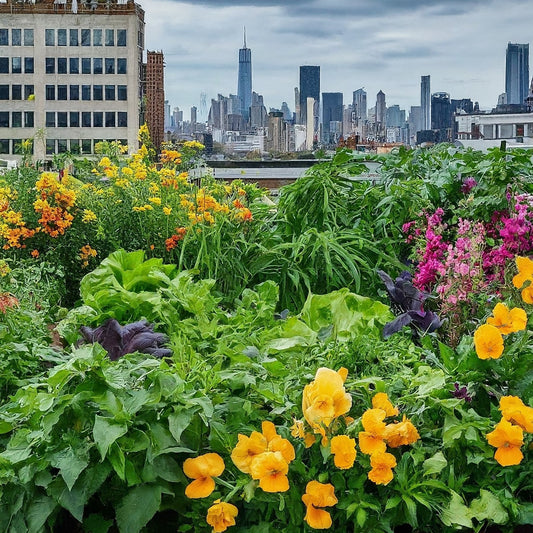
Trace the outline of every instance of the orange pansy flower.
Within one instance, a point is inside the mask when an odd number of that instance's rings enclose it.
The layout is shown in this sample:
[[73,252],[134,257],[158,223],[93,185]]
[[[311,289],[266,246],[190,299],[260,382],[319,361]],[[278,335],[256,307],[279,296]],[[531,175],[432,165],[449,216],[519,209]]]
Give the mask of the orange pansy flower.
[[338,503],[337,498],[334,493],[334,489],[333,485],[329,483],[325,484],[312,480],[306,484],[306,491],[302,498],[302,500],[306,506],[312,505],[316,507],[323,507],[332,506]]
[[408,445],[417,441],[420,437],[416,428],[409,419],[404,416],[402,422],[389,424],[386,427],[384,435],[384,439],[391,448],[395,448],[404,445]]
[[368,473],[368,477],[373,483],[387,485],[393,478],[392,468],[396,466],[396,460],[393,455],[385,452],[386,453],[376,453],[371,456],[370,460],[372,468]]
[[503,418],[513,424],[520,426],[525,431],[529,433],[533,433],[533,408],[525,405],[520,398],[513,396],[505,396],[500,398],[500,405],[499,409],[502,413]]
[[331,452],[334,456],[334,463],[337,468],[342,469],[347,469],[352,468],[356,457],[356,451],[355,446],[356,444],[355,439],[349,437],[345,435],[339,435],[331,438]]
[[238,442],[231,454],[231,458],[235,465],[244,473],[250,473],[250,464],[255,457],[267,450],[267,441],[263,434],[255,431],[249,437],[241,434],[238,435]]
[[289,488],[289,482],[287,476],[289,467],[281,452],[264,452],[253,459],[250,466],[250,471],[252,478],[259,481],[259,486],[266,492],[286,492]]
[[394,407],[390,401],[386,393],[376,393],[372,399],[372,407],[375,409],[381,409],[385,411],[387,417],[394,416],[400,414],[398,408]]
[[295,458],[295,453],[294,448],[288,440],[281,437],[276,431],[275,425],[271,422],[267,421],[262,421],[262,432],[267,442],[267,451],[274,451],[272,452],[280,451],[286,462],[289,463]]
[[504,335],[514,332],[520,331],[525,329],[527,321],[527,314],[522,308],[514,308],[510,310],[504,303],[497,303],[493,311],[494,317],[490,317],[487,319],[487,323],[498,328],[500,332]]
[[363,413],[362,418],[362,424],[365,431],[370,433],[375,436],[383,436],[385,430],[386,424],[383,422],[386,416],[386,412],[382,409],[369,409]]
[[206,520],[209,525],[213,527],[213,533],[223,533],[227,528],[236,524],[235,519],[238,513],[238,509],[233,505],[225,502],[221,502],[218,498],[208,510]]
[[502,466],[518,465],[521,462],[523,455],[520,449],[523,443],[523,431],[521,427],[516,425],[512,425],[509,421],[502,419],[496,426],[492,432],[486,435],[488,443],[492,446],[497,447],[494,458]]
[[359,440],[359,447],[362,453],[366,454],[371,455],[378,452],[383,453],[386,451],[386,444],[382,437],[374,435],[368,432],[359,432],[358,438]]
[[488,358],[497,359],[502,355],[504,349],[503,338],[501,333],[497,327],[489,324],[483,324],[474,332],[474,342],[476,353],[480,359],[490,359]]
[[208,496],[213,492],[215,485],[213,478],[221,475],[225,468],[224,460],[217,453],[208,453],[194,458],[190,458],[184,461],[183,470],[187,477],[194,479],[185,489],[186,496],[190,498],[203,498]]
[[329,529],[332,525],[332,520],[331,516],[329,512],[322,509],[317,508],[311,504],[306,507],[306,513],[304,519],[311,528],[316,529]]
[[533,283],[533,261],[526,257],[516,257],[515,260],[518,271],[518,274],[514,276],[512,281],[514,286],[517,288],[521,288],[527,280]]

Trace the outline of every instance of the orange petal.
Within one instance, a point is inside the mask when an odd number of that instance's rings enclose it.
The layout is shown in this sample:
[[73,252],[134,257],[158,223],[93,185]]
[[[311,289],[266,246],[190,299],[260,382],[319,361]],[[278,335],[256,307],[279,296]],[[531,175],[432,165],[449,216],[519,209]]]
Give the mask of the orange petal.
[[330,513],[322,509],[317,509],[312,505],[308,505],[306,514],[304,519],[312,529],[329,529],[332,525],[332,521]]
[[204,478],[200,478],[193,481],[186,487],[185,491],[185,495],[189,498],[204,498],[208,496],[212,493],[215,488],[215,483],[213,479],[209,477]]

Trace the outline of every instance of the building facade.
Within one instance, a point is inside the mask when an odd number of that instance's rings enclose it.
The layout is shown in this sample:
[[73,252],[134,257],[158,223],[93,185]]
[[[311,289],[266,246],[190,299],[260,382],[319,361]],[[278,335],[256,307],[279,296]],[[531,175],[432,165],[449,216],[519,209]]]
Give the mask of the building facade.
[[[146,103],[145,118],[151,137],[152,142],[158,151],[164,139],[164,115],[165,111],[164,104],[164,61],[162,52],[148,51],[145,73],[145,89]],[[183,112],[181,112],[181,122],[183,121]]]
[[102,140],[118,140],[136,149],[143,89],[142,84],[144,38],[144,11],[131,0],[113,0],[106,3],[44,0],[30,3],[8,0],[0,5],[0,158],[17,159],[18,147],[23,139],[34,138],[34,155],[36,159],[46,159],[57,153],[68,152],[89,154],[94,153],[95,144]]
[[307,123],[307,99],[311,96],[318,104],[320,101],[320,66],[300,66],[299,100],[300,104],[299,123],[306,125]]
[[528,95],[529,79],[529,44],[522,44],[508,43],[506,54],[506,78],[505,82],[506,100],[505,104],[513,104],[524,105]]
[[[339,138],[342,134],[343,110],[343,93],[336,92],[334,93],[322,93],[322,140],[327,144],[336,144]],[[339,135],[338,127],[335,123],[341,122],[341,130]]]
[[252,104],[252,70],[251,49],[247,48],[246,43],[246,33],[244,33],[244,43],[243,48],[239,49],[238,87],[237,95],[240,103],[240,112],[244,119],[245,124],[249,121],[250,115],[250,108]]
[[422,76],[421,77],[421,130],[427,130],[431,129],[431,108],[430,85],[430,75]]

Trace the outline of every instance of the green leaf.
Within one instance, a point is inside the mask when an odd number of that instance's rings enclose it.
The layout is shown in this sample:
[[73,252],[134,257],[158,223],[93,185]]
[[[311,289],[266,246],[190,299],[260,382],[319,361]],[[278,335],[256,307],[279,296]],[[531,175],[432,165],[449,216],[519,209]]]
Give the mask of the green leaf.
[[67,448],[58,452],[52,457],[50,462],[53,467],[58,468],[69,490],[71,490],[75,482],[88,465],[88,455],[86,450]]
[[182,409],[173,413],[168,416],[169,425],[169,429],[172,435],[177,443],[181,443],[181,436],[183,432],[189,425],[197,410],[198,409],[192,408],[188,409]]
[[116,511],[116,520],[120,533],[139,533],[144,526],[148,523],[158,510],[161,503],[161,498],[162,490],[160,486],[146,485],[142,485],[136,487],[132,490],[123,498]]
[[441,451],[436,452],[431,458],[426,459],[423,464],[424,475],[437,474],[441,472],[447,465],[447,461],[445,457]]
[[110,445],[127,432],[128,429],[126,424],[122,423],[122,424],[114,422],[113,419],[96,415],[93,431],[94,440],[100,452],[102,461],[105,458]]
[[50,515],[57,506],[56,502],[50,496],[41,495],[32,501],[25,513],[26,513],[26,521],[28,528],[28,533],[37,533],[41,531],[47,520]]
[[505,524],[508,520],[509,517],[507,512],[497,497],[489,491],[480,488],[480,498],[473,500],[470,506],[471,516],[481,522],[484,520],[489,520],[497,524]]
[[453,491],[451,491],[451,497],[449,505],[445,508],[441,514],[441,521],[447,526],[461,526],[473,529],[473,525],[471,519],[470,511],[463,501],[460,495]]
[[91,514],[84,520],[83,524],[84,530],[88,533],[107,533],[113,524],[113,520],[106,520],[101,516],[97,514]]

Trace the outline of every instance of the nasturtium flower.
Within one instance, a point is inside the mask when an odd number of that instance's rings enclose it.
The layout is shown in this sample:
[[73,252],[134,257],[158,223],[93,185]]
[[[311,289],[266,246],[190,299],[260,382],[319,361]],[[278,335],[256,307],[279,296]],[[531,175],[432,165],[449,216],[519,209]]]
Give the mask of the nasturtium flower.
[[489,324],[484,324],[477,328],[474,334],[474,342],[476,353],[480,359],[498,359],[502,354],[504,349],[503,338],[501,333],[497,327]]
[[381,409],[385,411],[387,417],[394,416],[400,414],[398,408],[394,407],[390,401],[386,393],[376,393],[372,399],[372,407],[375,409]]
[[213,533],[223,533],[227,528],[236,524],[235,518],[238,514],[238,508],[230,503],[222,502],[218,498],[208,510],[206,520],[209,525],[213,527]]
[[371,469],[368,474],[368,478],[375,483],[386,485],[393,479],[393,475],[392,468],[397,465],[395,457],[392,454],[384,452],[386,453],[376,453],[370,456]]
[[388,424],[385,429],[384,438],[386,442],[392,449],[403,445],[410,445],[417,441],[420,437],[416,428],[409,419],[404,416],[402,422],[399,422]]
[[287,475],[289,467],[281,452],[270,452],[266,451],[253,458],[250,465],[250,473],[253,479],[259,480],[259,487],[266,492],[286,492],[289,488],[289,483]]
[[511,424],[508,420],[503,419],[496,425],[494,430],[486,435],[487,440],[490,445],[497,448],[494,457],[501,466],[509,466],[518,464],[523,460],[523,455],[520,449],[523,443],[523,431],[520,426]]
[[213,478],[221,475],[226,467],[223,460],[217,453],[208,453],[201,456],[186,459],[183,465],[183,470],[186,476],[194,480],[186,487],[185,492],[186,496],[190,498],[203,498],[208,496],[213,492],[215,485]]
[[238,442],[231,454],[232,460],[239,470],[245,473],[250,473],[250,466],[253,459],[267,450],[267,439],[260,433],[255,431],[251,433],[250,437],[240,434],[238,436]]
[[334,463],[337,468],[342,469],[347,469],[352,468],[356,457],[356,451],[355,446],[356,444],[355,439],[351,438],[346,435],[336,435],[331,440],[331,452],[334,456]]
[[503,418],[513,424],[520,426],[525,431],[529,433],[533,433],[533,408],[525,405],[521,399],[515,396],[505,396],[500,398],[500,405],[499,409],[502,413]]
[[526,328],[527,318],[526,312],[520,308],[514,308],[510,310],[504,303],[497,303],[493,311],[494,317],[490,317],[487,319],[487,323],[498,328],[503,335],[523,330]]

